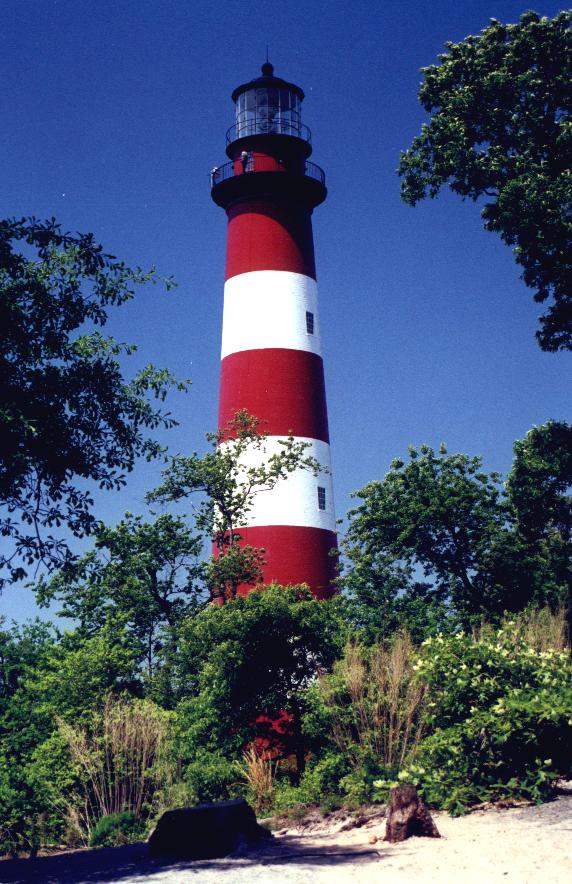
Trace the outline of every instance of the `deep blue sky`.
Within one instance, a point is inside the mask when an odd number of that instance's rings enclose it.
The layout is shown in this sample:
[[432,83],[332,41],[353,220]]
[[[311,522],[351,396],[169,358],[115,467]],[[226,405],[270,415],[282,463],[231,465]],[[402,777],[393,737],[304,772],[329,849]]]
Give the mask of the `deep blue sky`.
[[[171,400],[181,426],[168,435],[172,452],[201,449],[204,434],[216,425],[226,219],[209,198],[208,169],[225,161],[225,131],[233,121],[230,94],[235,86],[257,75],[268,45],[277,75],[300,84],[307,94],[302,117],[313,131],[314,160],[326,170],[329,198],[315,213],[314,224],[337,511],[345,516],[352,491],[385,473],[393,457],[404,454],[409,444],[448,442],[449,449],[484,455],[486,468],[507,472],[514,440],[549,418],[569,418],[570,357],[540,352],[534,337],[539,309],[521,280],[510,250],[495,235],[483,232],[478,208],[447,193],[412,210],[401,203],[396,169],[400,151],[409,145],[425,116],[416,98],[421,67],[434,63],[446,40],[458,40],[485,27],[491,17],[515,22],[527,5],[507,0],[432,0],[368,2],[218,2],[174,0],[3,0],[0,57],[3,129],[0,144],[0,216],[56,216],[68,230],[92,231],[107,250],[127,261],[175,275],[180,286],[167,296],[152,288],[115,313],[108,328],[116,337],[140,345],[132,366],[150,361],[193,379],[191,393]],[[98,497],[98,514],[109,522],[119,519],[125,510],[139,511],[158,474],[142,464],[123,493]],[[5,613],[19,619],[34,612],[29,590],[7,591],[1,602]],[[552,17],[561,6],[541,1],[533,8]]]

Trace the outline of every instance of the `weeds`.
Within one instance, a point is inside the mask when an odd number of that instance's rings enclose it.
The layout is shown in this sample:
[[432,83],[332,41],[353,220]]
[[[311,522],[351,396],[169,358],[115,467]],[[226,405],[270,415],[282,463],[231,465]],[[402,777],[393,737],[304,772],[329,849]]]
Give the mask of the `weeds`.
[[272,803],[277,764],[264,753],[259,752],[252,744],[243,752],[242,761],[237,763],[237,769],[253,797],[255,808],[257,815],[265,812],[271,807]]
[[89,834],[95,821],[103,817],[129,810],[139,817],[151,808],[155,795],[163,784],[165,772],[159,773],[159,765],[168,730],[168,715],[150,702],[121,700],[108,697],[99,715],[95,716],[91,728],[75,727],[58,718],[58,727],[66,742],[73,760],[79,768],[84,801],[82,811],[76,810],[73,820],[74,827],[78,827],[79,818]]
[[343,659],[335,666],[333,675],[321,679],[321,693],[329,711],[333,738],[338,749],[352,759],[357,767],[367,755],[387,767],[399,767],[406,756],[412,752],[423,736],[423,726],[420,714],[426,687],[412,681],[413,644],[408,634],[402,633],[396,636],[391,646],[379,644],[368,650],[353,645],[347,646]]

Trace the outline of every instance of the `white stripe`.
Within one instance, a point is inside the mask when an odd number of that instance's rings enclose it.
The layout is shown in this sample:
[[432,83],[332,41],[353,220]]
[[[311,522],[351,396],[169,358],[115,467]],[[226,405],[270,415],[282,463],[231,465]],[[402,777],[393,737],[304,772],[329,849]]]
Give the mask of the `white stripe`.
[[[332,531],[336,531],[329,444],[318,440],[299,437],[295,437],[295,441],[309,443],[303,456],[313,456],[323,469],[316,477],[310,470],[299,469],[282,479],[270,490],[259,491],[252,496],[250,509],[246,517],[237,528],[272,525],[285,525],[321,528]],[[240,485],[240,472],[259,465],[281,450],[280,437],[268,436],[260,449],[252,449],[241,456],[238,482]],[[325,489],[325,510],[319,509],[318,486]],[[233,442],[225,442],[223,446],[231,446]]]
[[[318,313],[317,288],[315,280],[305,275],[286,271],[265,270],[248,272],[231,277],[225,284],[222,348],[221,358],[235,352],[255,349],[278,348],[302,350],[321,355]],[[307,332],[306,312],[313,314],[314,330],[313,334]]]

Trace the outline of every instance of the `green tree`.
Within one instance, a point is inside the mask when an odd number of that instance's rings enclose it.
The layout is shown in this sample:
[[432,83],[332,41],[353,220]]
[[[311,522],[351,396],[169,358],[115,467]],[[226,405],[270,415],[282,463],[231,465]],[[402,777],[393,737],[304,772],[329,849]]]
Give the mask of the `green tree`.
[[142,686],[137,673],[136,649],[122,624],[109,619],[98,633],[86,639],[78,633],[66,633],[61,637],[43,623],[0,633],[0,656],[2,676],[2,693],[0,697],[0,838],[0,849],[15,852],[26,849],[34,853],[42,843],[61,844],[66,826],[66,813],[78,799],[78,774],[57,724],[58,719],[77,725],[88,724],[110,694],[140,694]]
[[550,421],[545,424],[531,429],[523,440],[518,440],[514,446],[515,458],[507,482],[507,491],[514,514],[516,533],[525,547],[534,554],[528,556],[537,576],[537,581],[553,586],[546,600],[552,603],[559,599],[567,604],[568,614],[569,637],[572,642],[572,500],[570,493],[572,486],[572,426],[564,422]]
[[58,223],[26,219],[0,221],[0,402],[0,450],[0,504],[5,512],[0,521],[0,531],[5,539],[5,550],[0,556],[0,567],[13,581],[25,577],[27,567],[37,560],[52,569],[68,562],[71,556],[67,541],[58,530],[63,526],[77,538],[89,533],[95,525],[87,479],[104,488],[121,488],[138,455],[155,459],[163,450],[148,432],[177,423],[170,414],[154,404],[152,399],[163,400],[170,387],[186,388],[167,371],[148,365],[129,381],[124,378],[119,359],[134,352],[135,347],[117,343],[92,328],[105,325],[109,306],[122,304],[131,299],[137,286],[158,281],[155,272],[129,267],[104,252],[90,234],[73,236],[61,232]]
[[89,718],[93,709],[101,705],[109,694],[129,694],[138,697],[142,692],[142,685],[138,670],[136,645],[121,619],[109,616],[103,628],[87,639],[77,630],[65,632],[59,641],[49,648],[40,666],[36,663],[23,685],[26,693],[32,700],[36,714],[52,724],[54,713],[66,720],[77,723]]
[[415,579],[415,567],[406,561],[398,560],[384,548],[376,549],[372,546],[365,546],[348,537],[342,542],[342,551],[345,555],[345,566],[340,581],[343,590],[349,619],[363,641],[369,644],[389,638],[401,629],[406,629],[415,641],[420,642],[429,634],[442,630],[447,631],[455,625],[455,619],[448,605],[449,595],[446,587]]
[[7,852],[16,853],[20,850],[36,851],[39,845],[38,820],[47,807],[34,791],[27,767],[31,763],[34,750],[49,734],[49,726],[42,716],[38,717],[27,687],[30,676],[44,665],[56,641],[54,631],[48,624],[38,622],[0,631],[0,853]]
[[507,488],[517,516],[518,529],[528,537],[541,536],[551,531],[558,531],[567,542],[572,538],[572,501],[570,495],[572,484],[572,426],[564,422],[551,420],[545,424],[531,429],[523,440],[516,441],[514,445],[515,458],[507,482]]
[[256,736],[268,739],[272,737],[272,722],[285,714],[291,718],[293,728],[279,737],[286,745],[285,754],[296,753],[300,770],[303,766],[306,746],[300,728],[306,688],[318,672],[328,670],[340,653],[345,641],[346,629],[341,614],[340,599],[317,601],[305,587],[284,587],[273,585],[260,592],[252,592],[245,598],[237,598],[220,607],[210,606],[197,617],[186,619],[182,626],[179,662],[179,681],[185,696],[178,708],[178,741],[180,754],[185,761],[192,763],[208,754],[221,754],[230,759],[239,758],[243,747]]
[[[355,494],[364,501],[349,513],[350,523],[343,547],[350,561],[349,578],[356,592],[364,594],[368,587],[379,587],[378,592],[395,590],[393,617],[410,597],[423,596],[437,609],[445,603],[451,604],[457,614],[466,617],[487,610],[491,602],[491,570],[494,564],[497,545],[504,532],[507,515],[502,501],[498,475],[483,473],[481,458],[447,453],[444,445],[438,454],[426,444],[419,449],[409,448],[409,461],[394,460],[384,480],[371,482]],[[422,569],[425,577],[431,579],[431,587],[412,587],[412,575],[415,569]]]
[[505,243],[513,247],[525,284],[535,290],[536,302],[552,302],[541,319],[537,336],[542,350],[572,349],[572,306],[570,282],[572,275],[572,181],[569,165],[572,143],[572,57],[571,12],[564,11],[551,20],[526,11],[517,24],[506,25],[494,20],[479,35],[469,36],[458,43],[448,42],[438,64],[424,68],[419,100],[432,117],[401,157],[402,198],[412,206],[427,196],[435,197],[444,184],[466,199],[487,198],[481,213],[485,229],[497,232]]
[[[357,623],[367,629],[371,638],[388,632],[398,624],[405,624],[418,637],[458,624],[467,625],[483,615],[495,619],[505,611],[520,611],[528,605],[558,607],[570,598],[570,500],[566,493],[570,483],[571,428],[565,423],[550,421],[515,443],[515,461],[505,487],[499,474],[483,472],[481,458],[448,453],[443,445],[438,454],[428,446],[409,449],[409,461],[395,460],[383,480],[370,483],[355,494],[363,502],[349,513],[350,522],[343,549],[349,562],[343,580],[350,594],[350,607]],[[421,570],[427,583],[416,580]]]
[[162,514],[153,522],[147,522],[140,516],[127,515],[116,527],[100,525],[95,529],[95,548],[81,558],[75,565],[59,572],[48,581],[42,580],[35,590],[39,605],[46,605],[56,599],[63,605],[58,614],[76,621],[80,634],[87,638],[99,632],[109,616],[120,616],[135,641],[138,659],[144,664],[149,682],[156,676],[158,658],[163,650],[173,651],[174,629],[184,614],[197,612],[204,603],[203,569],[199,561],[204,539],[191,532],[180,517]]
[[255,585],[262,577],[263,551],[247,545],[241,546],[240,526],[244,525],[257,494],[270,490],[298,469],[311,470],[317,475],[321,468],[317,460],[306,453],[308,443],[298,442],[291,436],[280,441],[280,450],[270,455],[266,450],[267,436],[259,430],[259,419],[240,410],[225,428],[206,436],[213,450],[200,458],[195,452],[191,456],[176,455],[163,474],[163,483],[147,496],[150,502],[179,502],[193,496],[203,495],[195,507],[195,521],[198,529],[211,537],[218,554],[208,567],[211,590],[214,599],[220,602],[235,598],[240,584]]

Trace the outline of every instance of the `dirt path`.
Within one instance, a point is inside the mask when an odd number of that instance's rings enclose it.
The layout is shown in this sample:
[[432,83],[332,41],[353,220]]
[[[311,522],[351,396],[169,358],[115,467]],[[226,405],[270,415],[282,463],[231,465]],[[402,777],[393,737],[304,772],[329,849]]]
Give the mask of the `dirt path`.
[[439,839],[412,838],[400,845],[389,845],[382,841],[384,825],[380,820],[350,831],[289,831],[279,834],[265,846],[245,856],[198,862],[167,862],[149,859],[145,845],[70,853],[34,860],[5,861],[0,863],[0,884],[72,884],[106,884],[111,881],[126,884],[187,884],[195,880],[202,884],[346,884],[414,884],[436,882],[447,884],[495,884],[511,881],[521,884],[569,884],[572,880],[572,795],[567,794],[544,806],[478,812],[458,819],[435,813],[437,825],[443,837]]

